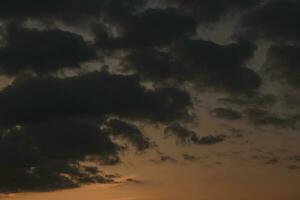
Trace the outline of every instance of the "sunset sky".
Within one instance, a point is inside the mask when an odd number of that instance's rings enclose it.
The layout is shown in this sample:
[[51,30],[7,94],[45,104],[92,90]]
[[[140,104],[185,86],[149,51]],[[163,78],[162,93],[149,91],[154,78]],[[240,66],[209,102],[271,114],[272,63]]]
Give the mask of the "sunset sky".
[[300,92],[300,1],[296,0],[42,0],[0,0],[0,200],[82,200],[300,200]]

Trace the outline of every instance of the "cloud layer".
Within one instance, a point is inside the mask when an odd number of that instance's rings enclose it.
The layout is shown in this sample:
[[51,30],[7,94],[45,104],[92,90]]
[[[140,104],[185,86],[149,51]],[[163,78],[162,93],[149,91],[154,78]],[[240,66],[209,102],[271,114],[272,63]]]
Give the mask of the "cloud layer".
[[[164,131],[165,137],[174,137],[179,144],[213,145],[227,140],[225,135],[208,135],[200,137],[196,132],[186,129],[181,122],[193,119],[192,114],[197,111],[193,106],[194,94],[207,90],[227,96],[219,99],[210,114],[215,117],[230,120],[247,119],[252,126],[270,125],[285,128],[298,128],[299,114],[282,116],[272,111],[267,111],[263,106],[279,105],[279,99],[273,95],[262,94],[266,76],[275,82],[282,82],[297,89],[299,88],[299,2],[295,0],[279,1],[241,0],[164,0],[155,5],[150,0],[95,0],[91,1],[77,0],[28,0],[1,0],[0,5],[1,42],[0,47],[0,74],[9,77],[14,80],[0,91],[0,191],[17,191],[48,190],[73,187],[86,183],[113,181],[95,168],[85,167],[79,163],[89,160],[104,164],[115,164],[120,162],[119,154],[128,143],[138,151],[144,151],[156,145],[145,135],[136,122],[151,123],[161,123],[168,127]],[[222,44],[212,39],[203,39],[199,30],[215,26],[228,16],[239,18],[235,35]],[[272,43],[261,73],[250,61],[255,58],[261,44],[266,41]],[[161,155],[159,162],[176,161],[170,157]],[[195,158],[186,154],[184,158],[191,161]],[[288,99],[298,99],[293,95]],[[219,30],[219,34],[223,34],[223,30]]]

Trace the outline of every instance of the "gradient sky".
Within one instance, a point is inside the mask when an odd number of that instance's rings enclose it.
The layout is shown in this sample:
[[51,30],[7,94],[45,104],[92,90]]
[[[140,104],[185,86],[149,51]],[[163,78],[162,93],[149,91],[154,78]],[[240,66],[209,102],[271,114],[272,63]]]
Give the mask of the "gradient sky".
[[299,90],[300,84],[300,23],[300,1],[296,0],[88,0],[29,0],[1,0],[0,5],[0,195],[0,200],[20,199],[25,200],[97,199],[112,200],[294,200],[300,199],[300,137],[299,132],[300,110]]

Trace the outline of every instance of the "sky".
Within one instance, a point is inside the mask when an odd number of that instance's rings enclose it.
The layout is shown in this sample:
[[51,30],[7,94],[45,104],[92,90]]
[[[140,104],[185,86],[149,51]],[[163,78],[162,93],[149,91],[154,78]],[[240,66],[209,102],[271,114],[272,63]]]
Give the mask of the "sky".
[[300,1],[296,0],[85,0],[1,0],[0,5],[0,200],[20,199],[25,200],[95,199],[112,200],[254,200],[298,200],[300,196],[299,186],[300,180],[300,97],[299,91],[300,83],[300,28],[299,19]]

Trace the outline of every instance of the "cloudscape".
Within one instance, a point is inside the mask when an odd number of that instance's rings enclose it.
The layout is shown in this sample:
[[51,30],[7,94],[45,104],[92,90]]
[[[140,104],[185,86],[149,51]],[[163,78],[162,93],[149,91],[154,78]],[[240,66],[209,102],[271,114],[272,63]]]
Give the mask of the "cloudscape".
[[18,199],[42,199],[57,200],[61,199],[146,200],[254,200],[300,200],[299,186],[300,182],[300,69],[300,1],[295,0],[44,0],[0,0],[0,200]]

